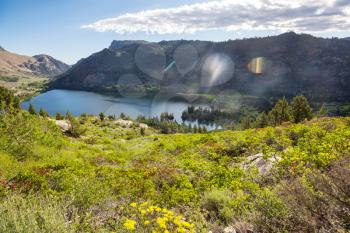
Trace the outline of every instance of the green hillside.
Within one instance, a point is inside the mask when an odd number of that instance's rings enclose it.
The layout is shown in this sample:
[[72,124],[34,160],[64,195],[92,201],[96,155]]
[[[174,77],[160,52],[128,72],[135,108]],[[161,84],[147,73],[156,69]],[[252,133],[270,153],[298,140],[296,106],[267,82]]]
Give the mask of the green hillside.
[[349,232],[350,225],[350,118],[316,118],[299,124],[285,123],[279,126],[241,131],[226,131],[191,134],[161,134],[154,128],[143,129],[137,122],[130,128],[116,124],[114,119],[90,116],[69,117],[73,127],[68,133],[63,134],[53,120],[18,109],[18,100],[7,91],[1,90],[0,131],[0,232],[172,232],[221,232],[230,228],[242,232]]

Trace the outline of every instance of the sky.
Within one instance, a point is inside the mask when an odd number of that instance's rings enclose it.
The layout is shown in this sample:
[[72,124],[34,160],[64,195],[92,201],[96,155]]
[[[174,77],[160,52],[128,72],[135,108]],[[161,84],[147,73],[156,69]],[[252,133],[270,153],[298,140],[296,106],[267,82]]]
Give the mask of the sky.
[[82,58],[109,46],[112,40],[143,40],[154,41],[184,39],[191,39],[221,41],[231,39],[276,35],[284,32],[291,31],[325,37],[350,37],[350,0],[207,0],[0,0],[0,45],[9,51],[26,55],[47,54],[69,64],[73,64]]

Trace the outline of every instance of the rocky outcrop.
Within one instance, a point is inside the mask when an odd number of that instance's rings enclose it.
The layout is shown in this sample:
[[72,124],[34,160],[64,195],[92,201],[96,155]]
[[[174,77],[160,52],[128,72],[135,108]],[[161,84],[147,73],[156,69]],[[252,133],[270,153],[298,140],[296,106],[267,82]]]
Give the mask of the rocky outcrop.
[[127,46],[133,45],[137,44],[135,45],[145,44],[149,43],[149,42],[141,40],[121,40],[123,41],[118,40],[114,40],[109,47],[109,49],[114,51],[115,50],[121,49]]
[[128,127],[126,128],[132,127],[133,123],[133,121],[127,120],[119,119],[115,121],[114,122],[114,123],[123,127]]
[[252,168],[256,167],[258,170],[260,174],[264,176],[269,174],[271,169],[272,169],[273,165],[281,160],[281,157],[274,155],[270,157],[267,158],[261,153],[247,157],[245,161],[242,165],[242,168],[246,170]]
[[72,128],[72,126],[70,122],[66,120],[55,120],[55,123],[60,129],[63,133],[69,132]]
[[148,129],[149,128],[147,124],[141,123],[140,122],[139,127],[142,129]]
[[55,76],[65,72],[70,68],[70,66],[60,61],[55,59],[52,57],[47,55],[41,54],[42,55],[37,55],[33,56],[34,60],[30,60],[26,62],[19,65],[20,67],[24,67],[31,70],[34,73],[40,75],[51,76]]

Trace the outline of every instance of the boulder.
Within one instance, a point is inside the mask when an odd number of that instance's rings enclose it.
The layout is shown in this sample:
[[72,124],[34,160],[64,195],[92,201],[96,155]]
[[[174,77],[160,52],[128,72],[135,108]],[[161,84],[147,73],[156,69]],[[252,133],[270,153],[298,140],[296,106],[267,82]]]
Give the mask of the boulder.
[[63,133],[68,132],[70,129],[71,131],[72,126],[70,122],[66,120],[55,120],[55,123],[58,127],[59,125],[59,127]]
[[231,226],[229,227],[224,228],[224,233],[236,233],[236,229],[235,231],[234,227]]
[[148,129],[149,128],[147,124],[141,123],[140,122],[139,127],[143,129]]
[[256,167],[261,175],[267,175],[269,174],[272,167],[275,163],[281,160],[281,157],[274,155],[268,158],[264,158],[264,155],[261,153],[258,154],[250,156],[247,157],[246,161],[242,164],[242,168],[245,169],[249,169],[253,167]]
[[133,121],[127,120],[119,119],[113,122],[116,124],[124,127],[132,127],[133,123]]

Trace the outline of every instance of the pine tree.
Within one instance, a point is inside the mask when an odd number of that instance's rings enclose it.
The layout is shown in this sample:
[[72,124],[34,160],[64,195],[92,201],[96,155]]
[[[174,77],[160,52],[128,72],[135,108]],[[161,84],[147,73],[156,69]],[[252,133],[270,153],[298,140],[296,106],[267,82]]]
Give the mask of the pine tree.
[[13,92],[5,88],[0,86],[0,111],[3,110],[5,110],[13,113],[18,111],[19,109],[20,111],[20,99],[16,96],[15,96]]
[[104,121],[105,117],[105,114],[102,112],[100,112],[99,115],[100,120],[103,121]]
[[203,133],[207,133],[207,129],[204,125],[202,129]]
[[264,112],[263,112],[259,114],[256,119],[255,126],[257,128],[263,128],[267,126],[268,126],[269,122],[269,120],[267,114]]
[[312,110],[308,101],[306,97],[302,95],[300,95],[293,98],[291,106],[292,110],[292,117],[294,122],[297,123],[301,122],[306,119],[310,120],[312,117]]
[[146,128],[142,127],[140,129],[140,133],[143,137],[145,134],[145,129]]
[[241,122],[241,129],[248,129],[252,128],[252,122],[250,117],[249,116],[245,116],[240,120]]
[[64,116],[60,113],[56,113],[56,117],[55,115],[56,120],[63,120],[64,118]]
[[284,96],[282,99],[279,99],[275,106],[269,113],[269,117],[273,125],[279,125],[283,123],[291,120],[291,109],[287,100]]
[[37,115],[36,111],[33,105],[31,103],[28,110],[29,113],[33,115]]
[[42,108],[40,108],[39,115],[43,117],[47,117],[50,115]]
[[198,126],[198,130],[197,131],[198,133],[202,133],[202,127],[200,126]]
[[317,114],[318,117],[326,117],[328,115],[328,111],[325,105],[323,103],[319,110]]
[[194,133],[197,133],[198,132],[197,127],[197,125],[194,125],[193,130]]

